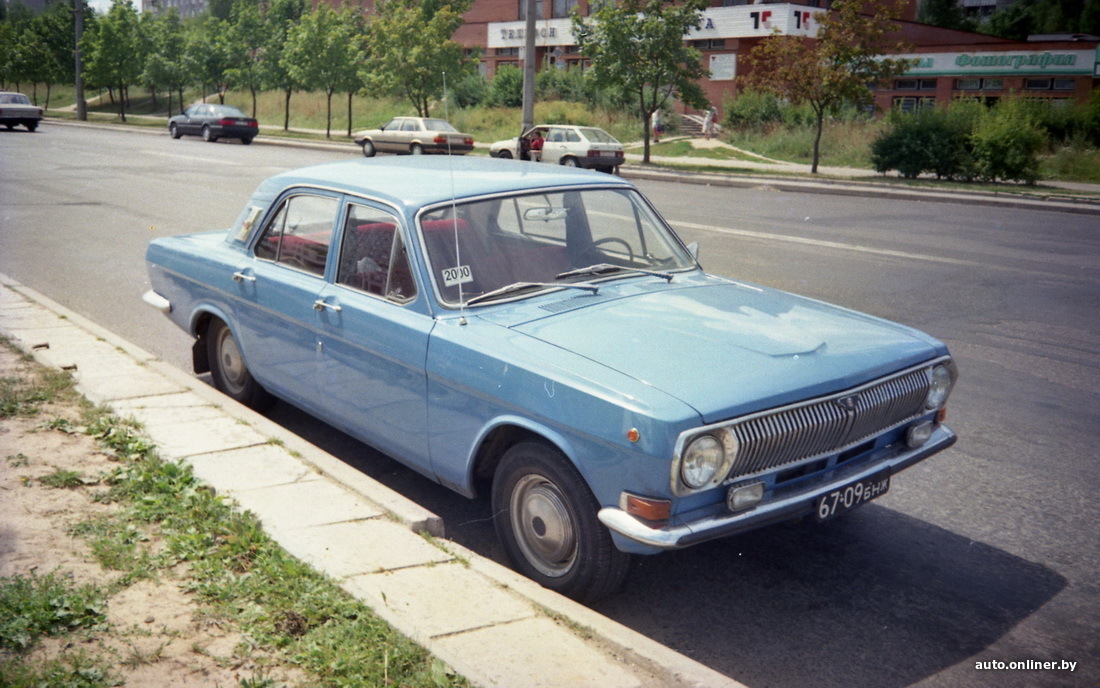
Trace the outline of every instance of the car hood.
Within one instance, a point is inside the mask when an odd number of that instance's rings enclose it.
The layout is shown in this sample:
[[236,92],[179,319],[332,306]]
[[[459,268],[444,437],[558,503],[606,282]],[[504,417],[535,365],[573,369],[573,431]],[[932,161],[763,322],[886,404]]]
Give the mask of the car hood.
[[[617,298],[601,295],[590,305],[527,321],[511,323],[511,328],[604,365],[674,397],[696,409],[705,424],[846,389],[946,353],[944,345],[918,331],[877,318],[781,292],[732,283],[666,289]],[[583,301],[568,297],[562,303]]]

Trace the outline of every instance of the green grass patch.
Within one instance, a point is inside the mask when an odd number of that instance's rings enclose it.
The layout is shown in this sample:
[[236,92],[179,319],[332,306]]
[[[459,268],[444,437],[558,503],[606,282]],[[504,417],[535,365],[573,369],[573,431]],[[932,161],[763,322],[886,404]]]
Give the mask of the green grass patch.
[[106,593],[98,587],[90,585],[76,585],[69,576],[52,572],[44,575],[17,576],[0,578],[0,650],[24,652],[32,648],[42,637],[59,635],[76,629],[92,627],[105,621]]

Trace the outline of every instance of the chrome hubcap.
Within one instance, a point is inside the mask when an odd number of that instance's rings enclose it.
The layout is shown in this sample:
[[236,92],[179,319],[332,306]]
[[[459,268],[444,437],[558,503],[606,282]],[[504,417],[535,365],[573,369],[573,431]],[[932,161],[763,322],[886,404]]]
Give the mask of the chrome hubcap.
[[563,496],[557,486],[539,475],[531,474],[524,477],[518,482],[512,494],[510,507],[511,523],[519,545],[527,560],[541,573],[549,577],[561,577],[571,569],[576,558],[577,546],[574,524]]
[[219,333],[217,348],[217,357],[223,380],[228,390],[234,393],[243,391],[246,371],[239,349],[230,331],[226,328]]

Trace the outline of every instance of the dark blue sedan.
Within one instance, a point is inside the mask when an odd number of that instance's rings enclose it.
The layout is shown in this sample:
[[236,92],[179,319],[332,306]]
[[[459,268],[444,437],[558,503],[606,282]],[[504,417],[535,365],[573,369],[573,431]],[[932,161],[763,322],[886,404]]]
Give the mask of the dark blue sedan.
[[169,119],[169,131],[172,137],[177,139],[185,135],[200,135],[205,141],[214,142],[222,138],[239,139],[245,146],[251,143],[259,132],[257,120],[247,116],[238,108],[226,105],[210,104],[205,103],[190,106],[182,113]]
[[231,229],[153,240],[146,251],[152,289],[144,298],[194,337],[194,368],[232,398],[262,410],[277,398],[298,406],[465,496],[489,495],[497,533],[516,568],[547,587],[579,599],[594,600],[616,589],[628,571],[629,556],[679,548],[798,518],[831,520],[888,492],[900,471],[950,446],[956,437],[943,423],[957,368],[943,343],[908,327],[780,291],[708,273],[647,200],[629,181],[586,170],[494,159],[409,157],[352,160],[285,172],[260,184]]

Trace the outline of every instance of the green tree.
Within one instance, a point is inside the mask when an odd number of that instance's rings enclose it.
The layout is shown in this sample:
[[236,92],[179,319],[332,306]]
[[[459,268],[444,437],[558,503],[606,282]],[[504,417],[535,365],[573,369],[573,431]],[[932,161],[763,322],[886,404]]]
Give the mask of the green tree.
[[110,9],[94,26],[94,30],[85,32],[83,50],[85,57],[86,72],[92,82],[118,91],[119,117],[125,122],[129,86],[139,80],[143,67],[141,60],[141,48],[139,39],[138,14],[130,0],[113,0]]
[[288,67],[288,61],[284,59],[287,48],[287,42],[290,31],[306,13],[306,0],[274,0],[269,6],[268,10],[264,16],[268,38],[262,63],[262,82],[265,88],[277,89],[284,93],[284,131],[289,130],[290,105],[292,94],[301,87]]
[[243,60],[228,69],[229,80],[238,85],[248,88],[251,96],[251,114],[254,119],[257,113],[257,95],[263,84],[263,63],[265,59],[268,36],[266,23],[258,5],[251,0],[239,0],[233,6],[231,12],[231,39],[242,48]]
[[147,83],[163,86],[167,89],[169,96],[167,108],[169,115],[173,114],[172,93],[177,92],[179,110],[183,110],[183,88],[188,85],[190,76],[185,59],[185,38],[183,26],[176,8],[171,8],[166,12],[156,16],[148,26],[148,33],[150,44],[150,52],[141,78]]
[[961,4],[955,0],[920,0],[916,20],[921,23],[946,28],[971,31],[976,29],[977,23],[965,15]]
[[444,78],[456,83],[467,74],[469,66],[463,55],[463,47],[450,38],[463,22],[462,14],[470,7],[471,0],[419,4],[414,0],[381,0],[376,6],[377,14],[371,23],[369,37],[373,71],[365,76],[382,90],[407,99],[413,104],[420,116],[430,116],[430,102],[442,96]]
[[670,4],[662,0],[624,0],[620,3],[604,3],[586,19],[578,13],[573,14],[573,29],[581,54],[593,62],[589,74],[598,88],[622,88],[641,121],[644,134],[644,163],[650,162],[650,117],[676,97],[687,105],[701,109],[709,105],[698,81],[708,75],[699,52],[685,43],[685,35],[701,23],[703,9],[710,4],[705,0],[686,0],[681,4]]
[[914,61],[881,57],[886,54],[907,52],[907,45],[891,43],[888,36],[896,27],[905,0],[836,0],[831,10],[817,14],[818,28],[816,39],[807,39],[802,36],[774,34],[761,41],[741,62],[745,73],[738,80],[743,88],[771,92],[795,105],[808,104],[814,113],[815,131],[812,159],[812,172],[817,173],[825,115],[847,103],[866,104],[872,101],[871,87],[904,73],[913,67]]
[[232,39],[229,22],[208,14],[198,22],[190,25],[185,48],[186,62],[194,77],[203,87],[203,98],[204,102],[209,88],[213,88],[221,103],[224,103],[224,96],[231,84],[232,71],[243,59],[244,49]]
[[326,4],[321,4],[311,13],[305,15],[299,23],[290,29],[287,40],[287,48],[282,58],[287,69],[296,81],[306,87],[323,90],[327,97],[326,137],[331,137],[332,97],[337,90],[347,90],[350,83],[356,82],[359,65],[364,58],[356,36],[354,22],[348,8],[338,13]]

